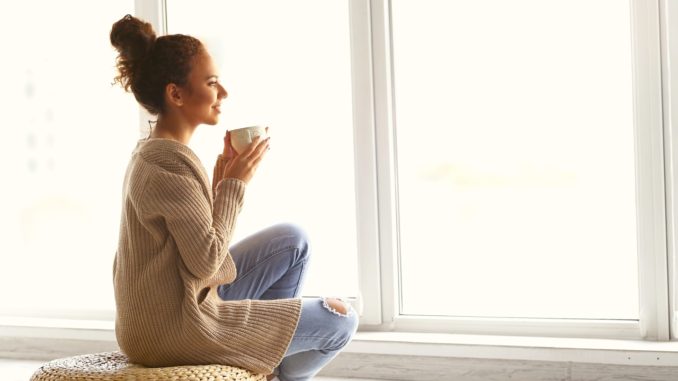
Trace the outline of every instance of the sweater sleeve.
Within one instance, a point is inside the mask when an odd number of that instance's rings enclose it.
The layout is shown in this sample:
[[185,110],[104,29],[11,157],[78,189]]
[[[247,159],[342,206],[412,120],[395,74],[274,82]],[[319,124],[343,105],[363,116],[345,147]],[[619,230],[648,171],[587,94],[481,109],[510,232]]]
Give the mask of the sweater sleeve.
[[203,187],[197,179],[169,172],[161,171],[153,174],[144,193],[143,211],[151,217],[163,218],[170,234],[176,243],[181,259],[188,270],[198,279],[208,279],[213,277],[227,258],[231,262],[228,246],[232,236],[236,218],[242,206],[245,186],[244,182],[234,179],[225,179],[218,184],[214,204],[210,206],[210,201],[203,191]]

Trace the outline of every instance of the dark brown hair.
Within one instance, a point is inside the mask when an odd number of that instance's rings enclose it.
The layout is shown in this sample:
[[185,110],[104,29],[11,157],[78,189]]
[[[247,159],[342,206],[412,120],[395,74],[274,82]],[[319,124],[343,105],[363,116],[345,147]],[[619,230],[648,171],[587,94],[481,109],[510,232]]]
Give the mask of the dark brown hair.
[[193,58],[204,50],[204,46],[197,38],[180,34],[167,35],[157,38],[151,24],[143,21],[128,14],[113,24],[110,36],[111,43],[119,53],[116,62],[118,73],[113,83],[118,83],[127,91],[131,90],[138,102],[153,115],[157,115],[165,111],[164,93],[166,85],[173,83],[179,86],[186,86],[192,65]]

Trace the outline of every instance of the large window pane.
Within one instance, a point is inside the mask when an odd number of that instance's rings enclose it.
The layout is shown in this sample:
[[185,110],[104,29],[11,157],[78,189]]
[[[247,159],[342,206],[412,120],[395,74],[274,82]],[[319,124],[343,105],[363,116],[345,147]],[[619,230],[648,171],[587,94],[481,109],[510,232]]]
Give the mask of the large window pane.
[[111,318],[115,307],[112,285],[112,266],[118,238],[122,178],[131,152],[138,137],[138,109],[132,96],[111,85],[114,76],[115,52],[108,41],[112,23],[134,10],[134,1],[68,1],[12,2],[0,5],[3,13],[12,17],[0,24],[0,38],[4,51],[0,66],[4,78],[0,101],[3,106],[3,129],[4,147],[0,152],[0,166],[5,177],[0,204],[0,232],[3,249],[0,271],[0,287],[3,291],[0,315],[104,317]]
[[295,0],[185,1],[170,0],[167,5],[169,32],[194,35],[207,43],[220,69],[220,80],[230,94],[222,105],[221,120],[219,126],[202,126],[197,129],[191,144],[211,175],[216,155],[221,151],[223,134],[228,129],[257,124],[270,126],[271,149],[248,187],[244,208],[239,217],[235,235],[236,240],[274,223],[286,221],[297,223],[308,231],[314,251],[303,295],[357,295],[357,269],[353,145],[350,76],[350,39],[347,4],[342,1]]
[[441,0],[409,1],[393,0],[394,71],[396,95],[401,257],[402,314],[511,317],[638,319],[638,302],[630,18],[628,1],[608,0],[549,1],[537,0],[493,0],[480,2]]

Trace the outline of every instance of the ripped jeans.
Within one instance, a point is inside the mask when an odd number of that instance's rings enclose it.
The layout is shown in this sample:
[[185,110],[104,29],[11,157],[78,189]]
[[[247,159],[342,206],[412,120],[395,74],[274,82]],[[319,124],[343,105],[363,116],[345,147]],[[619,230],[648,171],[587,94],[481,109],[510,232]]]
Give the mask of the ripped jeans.
[[[267,300],[299,297],[305,279],[309,258],[309,247],[307,238],[303,231],[294,225],[288,224],[277,224],[248,237],[229,248],[237,269],[237,276],[233,283],[219,286],[218,293],[222,300],[256,299]],[[347,314],[342,314],[330,307],[325,298],[303,298],[301,314],[297,328],[286,353],[274,372],[281,381],[303,381],[310,380],[350,342],[358,327],[358,315],[348,303]]]

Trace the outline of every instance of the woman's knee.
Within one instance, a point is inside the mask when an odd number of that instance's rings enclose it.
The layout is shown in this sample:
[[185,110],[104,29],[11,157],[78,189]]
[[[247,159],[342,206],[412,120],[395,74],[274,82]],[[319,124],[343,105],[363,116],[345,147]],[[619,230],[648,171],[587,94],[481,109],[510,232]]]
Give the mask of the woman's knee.
[[348,314],[350,305],[337,298],[323,298],[323,303],[324,307],[340,316],[344,316]]
[[284,236],[288,240],[290,245],[297,249],[300,259],[306,259],[310,253],[308,236],[306,232],[301,226],[291,223],[281,223],[273,226],[272,229],[276,230],[278,236]]
[[332,313],[341,317],[343,319],[338,319],[337,334],[338,334],[343,347],[351,340],[357,330],[359,322],[358,314],[357,313],[350,304],[339,299],[335,298],[323,298],[323,306]]

